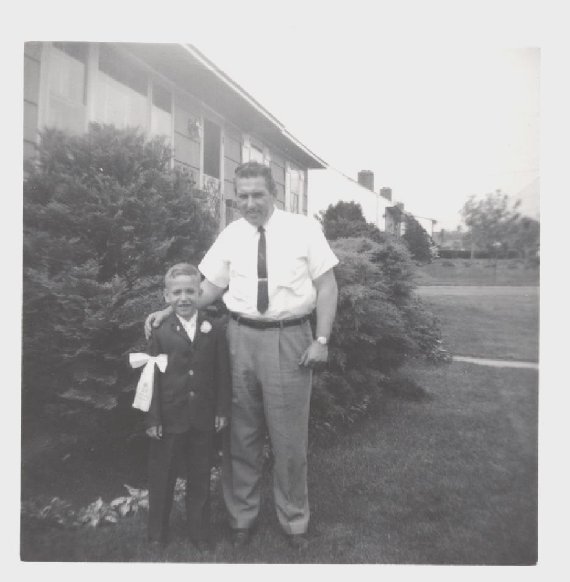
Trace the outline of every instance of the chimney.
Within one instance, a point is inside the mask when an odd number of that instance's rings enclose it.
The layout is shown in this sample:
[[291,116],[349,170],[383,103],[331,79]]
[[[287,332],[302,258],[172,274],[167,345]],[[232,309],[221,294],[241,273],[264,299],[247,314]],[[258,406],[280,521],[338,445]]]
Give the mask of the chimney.
[[380,191],[380,195],[386,199],[390,201],[392,201],[392,189],[389,187],[382,187]]
[[364,187],[372,191],[374,190],[374,173],[369,170],[363,170],[358,172],[358,183]]

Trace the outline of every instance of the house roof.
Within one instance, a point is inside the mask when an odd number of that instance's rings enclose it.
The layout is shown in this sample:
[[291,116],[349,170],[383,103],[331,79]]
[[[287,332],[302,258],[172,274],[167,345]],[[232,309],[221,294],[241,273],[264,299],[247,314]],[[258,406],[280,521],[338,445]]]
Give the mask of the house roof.
[[319,157],[292,135],[281,122],[194,46],[186,43],[166,44],[125,43],[125,47],[162,74],[246,132],[254,134],[276,146],[292,159],[307,168],[324,168],[327,164]]

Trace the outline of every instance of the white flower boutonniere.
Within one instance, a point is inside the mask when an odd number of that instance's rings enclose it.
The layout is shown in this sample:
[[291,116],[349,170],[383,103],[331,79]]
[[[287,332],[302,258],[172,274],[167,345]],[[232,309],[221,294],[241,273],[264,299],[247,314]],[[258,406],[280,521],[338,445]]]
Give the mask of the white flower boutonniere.
[[206,334],[210,332],[212,328],[212,327],[211,323],[205,320],[205,321],[202,322],[200,328],[200,332]]

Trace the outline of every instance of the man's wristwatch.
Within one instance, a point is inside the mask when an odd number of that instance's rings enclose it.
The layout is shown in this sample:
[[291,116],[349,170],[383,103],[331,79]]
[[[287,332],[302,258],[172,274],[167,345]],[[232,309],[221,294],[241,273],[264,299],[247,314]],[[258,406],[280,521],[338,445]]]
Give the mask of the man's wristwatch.
[[316,338],[316,341],[320,344],[327,347],[328,341],[327,337],[323,336],[320,336]]

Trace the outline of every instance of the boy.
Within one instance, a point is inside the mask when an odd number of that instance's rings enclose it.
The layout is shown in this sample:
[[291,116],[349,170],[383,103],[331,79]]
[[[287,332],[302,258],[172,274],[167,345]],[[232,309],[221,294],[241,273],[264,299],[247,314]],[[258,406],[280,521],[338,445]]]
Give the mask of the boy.
[[184,462],[186,480],[186,507],[188,534],[191,541],[200,551],[210,548],[209,490],[214,430],[219,431],[226,426],[231,403],[231,382],[228,354],[224,328],[196,310],[195,301],[201,293],[200,287],[201,275],[195,266],[181,262],[170,268],[165,276],[164,298],[174,310],[159,328],[153,330],[149,343],[149,355],[167,354],[168,361],[165,373],[156,372],[153,396],[150,407],[145,416],[148,435],[151,439],[149,455],[149,508],[148,537],[153,546],[167,543],[169,518],[177,475],[178,458]]

